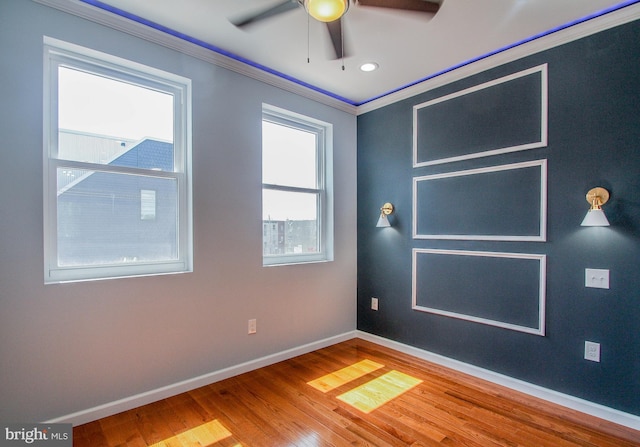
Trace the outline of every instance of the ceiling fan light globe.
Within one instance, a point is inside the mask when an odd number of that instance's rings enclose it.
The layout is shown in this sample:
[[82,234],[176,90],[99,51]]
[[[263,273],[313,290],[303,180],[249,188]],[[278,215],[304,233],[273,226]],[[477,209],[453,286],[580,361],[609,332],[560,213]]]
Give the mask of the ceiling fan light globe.
[[348,9],[348,0],[305,0],[305,7],[308,13],[315,19],[322,22],[331,22],[340,18]]

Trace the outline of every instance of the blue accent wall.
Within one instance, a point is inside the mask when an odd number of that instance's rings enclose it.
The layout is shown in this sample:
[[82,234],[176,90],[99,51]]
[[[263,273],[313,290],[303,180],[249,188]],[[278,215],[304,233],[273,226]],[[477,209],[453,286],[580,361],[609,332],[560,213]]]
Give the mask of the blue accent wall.
[[[636,21],[502,65],[358,116],[358,329],[639,416],[640,414],[640,24]],[[430,166],[412,168],[412,106],[542,64],[548,64],[548,143],[546,147]],[[412,181],[413,177],[543,159],[548,161],[547,242],[412,239]],[[546,336],[539,336],[412,309],[412,252],[415,248],[545,254],[547,258],[546,299]],[[600,229],[579,226],[588,208],[584,194],[594,186],[603,186],[611,192],[611,200],[604,208],[612,226]],[[609,290],[584,288],[585,268],[611,269]],[[375,228],[380,206],[387,201],[395,205],[391,228]],[[601,343],[601,363],[584,360],[584,340]],[[480,270],[457,277],[461,291],[484,281]],[[526,192],[529,186],[520,182],[501,185],[505,190]],[[494,216],[496,226],[513,218],[507,211]],[[370,310],[371,297],[379,297],[379,311]],[[469,146],[474,145],[474,132],[463,132]],[[430,198],[446,209],[446,197]],[[460,112],[451,112],[450,119],[457,119]],[[491,303],[494,297],[480,297]],[[452,207],[460,207],[460,203],[448,203]]]

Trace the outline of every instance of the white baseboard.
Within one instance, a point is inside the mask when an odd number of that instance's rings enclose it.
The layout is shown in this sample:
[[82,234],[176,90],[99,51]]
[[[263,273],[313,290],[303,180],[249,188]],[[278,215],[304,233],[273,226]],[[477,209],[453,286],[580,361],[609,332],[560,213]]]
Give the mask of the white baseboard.
[[241,374],[301,355],[357,337],[472,376],[590,415],[640,431],[640,417],[526,382],[437,354],[362,331],[351,331],[345,333],[283,351],[163,387],[46,421],[44,423],[71,423],[75,426],[119,413]]
[[125,411],[185,392],[282,361],[357,337],[357,331],[351,331],[283,351],[196,377],[146,392],[59,417],[45,422],[46,423],[71,423],[76,426]]
[[357,337],[413,356],[508,388],[587,414],[621,425],[640,431],[640,417],[569,395],[545,388],[482,368],[397,342],[365,332],[357,331]]

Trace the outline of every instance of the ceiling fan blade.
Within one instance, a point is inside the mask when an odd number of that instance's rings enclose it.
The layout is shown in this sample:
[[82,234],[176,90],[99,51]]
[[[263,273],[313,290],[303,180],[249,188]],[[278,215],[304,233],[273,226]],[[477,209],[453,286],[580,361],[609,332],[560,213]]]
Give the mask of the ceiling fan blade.
[[230,19],[230,22],[236,26],[241,28],[267,18],[298,8],[299,4],[296,0],[284,0],[277,4],[261,11],[249,15],[245,15]]
[[414,0],[358,0],[358,5],[365,6],[384,7],[389,8],[424,12],[437,13],[440,7],[440,4],[432,1]]
[[342,19],[340,19],[330,22],[326,22],[327,27],[334,51],[335,55],[335,59],[340,59],[346,56],[344,49],[344,44],[342,30]]

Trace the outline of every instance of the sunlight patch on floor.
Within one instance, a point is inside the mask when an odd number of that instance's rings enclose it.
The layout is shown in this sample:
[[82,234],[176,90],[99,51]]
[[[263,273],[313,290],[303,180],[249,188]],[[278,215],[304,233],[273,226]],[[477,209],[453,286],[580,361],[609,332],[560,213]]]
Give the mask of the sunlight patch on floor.
[[[193,428],[177,435],[154,444],[149,447],[167,447],[190,446],[197,445],[208,446],[227,438],[231,437],[232,433],[220,422],[217,419]],[[239,443],[233,447],[243,447]]]
[[366,375],[385,366],[370,360],[366,359],[359,362],[309,382],[307,384],[325,393]]
[[420,384],[423,381],[398,371],[393,370],[385,374],[337,397],[338,399],[348,404],[365,413],[369,413]]

